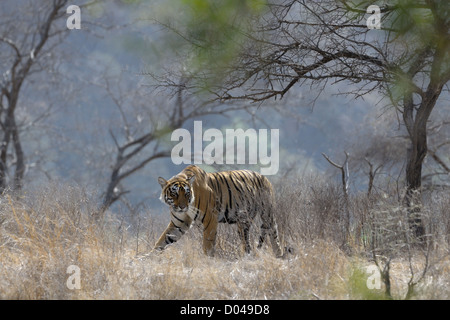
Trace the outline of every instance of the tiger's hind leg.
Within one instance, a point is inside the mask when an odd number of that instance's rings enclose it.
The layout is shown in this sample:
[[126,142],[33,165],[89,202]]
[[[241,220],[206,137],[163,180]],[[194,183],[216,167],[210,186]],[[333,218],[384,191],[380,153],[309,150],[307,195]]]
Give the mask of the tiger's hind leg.
[[272,210],[266,210],[261,216],[262,221],[261,230],[261,234],[259,239],[258,248],[261,248],[264,242],[267,235],[268,235],[271,243],[272,248],[274,253],[278,258],[283,257],[283,253],[280,245],[277,225],[272,214]]
[[260,249],[262,246],[264,242],[267,235],[268,235],[270,240],[273,251],[277,258],[278,257],[282,257],[282,250],[280,245],[277,227],[276,223],[275,223],[271,225],[267,225],[263,223],[261,226],[261,233],[258,244],[257,248]]
[[238,229],[239,235],[242,240],[244,247],[245,253],[248,254],[251,252],[251,247],[250,243],[249,232],[251,224],[247,222],[239,222],[238,225]]
[[265,241],[265,239],[267,235],[268,230],[267,227],[266,227],[263,225],[265,224],[261,225],[260,230],[261,228],[261,234],[259,238],[259,242],[258,243],[257,248],[260,249]]
[[271,242],[272,248],[274,252],[276,257],[279,258],[283,256],[283,253],[280,244],[279,240],[277,224],[274,222],[269,232],[269,237]]

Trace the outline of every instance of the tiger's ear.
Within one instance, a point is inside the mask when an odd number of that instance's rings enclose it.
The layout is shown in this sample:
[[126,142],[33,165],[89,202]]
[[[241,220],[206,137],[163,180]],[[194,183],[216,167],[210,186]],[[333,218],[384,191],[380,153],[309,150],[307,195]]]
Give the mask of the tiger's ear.
[[191,186],[195,180],[195,175],[192,176],[188,178],[187,179],[188,182]]
[[159,177],[158,180],[158,182],[161,186],[163,188],[166,186],[167,182],[167,180],[163,179],[165,178]]

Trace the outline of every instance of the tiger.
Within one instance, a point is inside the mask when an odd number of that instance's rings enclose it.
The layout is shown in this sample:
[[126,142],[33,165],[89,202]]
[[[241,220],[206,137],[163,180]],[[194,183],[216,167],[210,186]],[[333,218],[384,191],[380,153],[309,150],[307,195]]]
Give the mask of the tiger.
[[275,257],[284,257],[280,245],[277,225],[274,217],[275,199],[272,185],[266,177],[258,173],[247,170],[236,170],[208,173],[196,165],[189,165],[179,173],[168,180],[159,176],[158,181],[162,189],[160,200],[170,207],[170,222],[154,246],[154,251],[162,251],[169,245],[177,241],[183,236],[194,222],[203,226],[203,240],[202,247],[205,254],[209,256],[214,256],[218,223],[237,224],[239,236],[242,240],[244,249],[248,255],[251,251],[249,233],[252,221],[259,212],[262,223],[260,227],[261,231],[257,247],[261,248],[268,234]]

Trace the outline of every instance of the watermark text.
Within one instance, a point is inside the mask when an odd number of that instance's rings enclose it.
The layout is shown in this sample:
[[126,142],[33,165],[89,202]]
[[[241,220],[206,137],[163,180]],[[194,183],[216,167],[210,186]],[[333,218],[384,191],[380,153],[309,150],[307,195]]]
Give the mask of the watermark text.
[[[264,175],[273,175],[277,173],[279,168],[279,129],[270,129],[270,142],[268,129],[262,129],[256,130],[251,128],[244,131],[243,129],[225,129],[225,137],[221,130],[214,128],[209,128],[203,132],[203,128],[202,121],[194,121],[194,125],[193,136],[189,130],[182,128],[177,129],[172,132],[171,141],[179,141],[173,148],[171,154],[171,159],[174,164],[205,164],[240,164],[261,165],[260,172]],[[204,142],[209,142],[204,148],[203,144]]]

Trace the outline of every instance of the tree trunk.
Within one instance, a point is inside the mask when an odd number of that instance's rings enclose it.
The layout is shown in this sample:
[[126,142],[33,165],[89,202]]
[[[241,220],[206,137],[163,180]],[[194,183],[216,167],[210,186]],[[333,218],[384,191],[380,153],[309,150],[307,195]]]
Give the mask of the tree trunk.
[[10,134],[5,129],[3,139],[1,142],[0,151],[0,193],[1,193],[6,189],[7,185],[7,154],[10,137]]
[[410,225],[413,232],[417,239],[423,238],[425,231],[420,214],[421,210],[421,192],[422,170],[423,163],[427,152],[426,135],[426,128],[425,133],[420,139],[413,139],[410,147],[407,153],[406,178],[406,193],[404,201],[408,211]]
[[3,138],[0,149],[0,192],[3,192],[8,186],[8,170],[12,165],[8,163],[8,150],[12,137],[12,147],[14,148],[15,156],[15,162],[14,183],[10,186],[15,190],[20,190],[22,187],[23,179],[25,171],[25,162],[23,148],[20,140],[19,129],[15,118],[15,114],[18,98],[18,93],[22,84],[20,83],[14,87],[13,93],[8,93],[8,107],[6,110],[5,118],[1,126],[3,130]]
[[117,186],[120,181],[118,177],[119,173],[119,169],[114,169],[109,182],[107,188],[103,201],[102,206],[100,211],[104,211],[110,207],[114,202],[118,200],[121,195],[116,194],[116,190]]
[[425,234],[425,230],[421,216],[421,193],[422,171],[423,164],[428,151],[427,146],[427,123],[435,104],[441,90],[442,86],[435,87],[430,85],[420,104],[416,112],[411,95],[405,97],[403,118],[408,131],[411,143],[407,153],[406,176],[406,192],[404,200],[409,216],[410,225],[417,239],[422,241]]
[[18,128],[16,124],[15,119],[13,119],[14,124],[12,133],[13,141],[14,148],[16,157],[16,162],[14,180],[14,190],[21,190],[23,186],[23,180],[25,172],[25,158],[21,142]]

